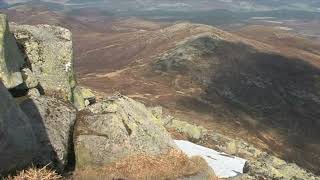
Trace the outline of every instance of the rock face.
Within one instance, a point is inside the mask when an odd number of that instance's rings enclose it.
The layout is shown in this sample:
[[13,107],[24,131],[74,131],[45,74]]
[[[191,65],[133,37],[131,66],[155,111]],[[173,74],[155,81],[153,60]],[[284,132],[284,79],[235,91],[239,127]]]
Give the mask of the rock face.
[[0,77],[7,88],[12,88],[18,86],[18,85],[23,83],[23,80],[20,71],[24,63],[24,59],[20,53],[17,45],[13,35],[10,32],[6,16],[2,14],[0,14],[0,66]]
[[[75,79],[74,79],[71,35],[70,31],[59,27],[43,25],[35,26],[14,26],[15,34],[21,45],[19,49],[13,36],[10,32],[5,15],[0,15],[1,24],[0,28],[1,36],[0,52],[1,50],[0,66],[0,106],[0,174],[10,172],[31,164],[38,165],[47,165],[49,164],[58,170],[63,170],[67,163],[71,140],[70,135],[73,135],[73,129],[76,118],[76,109],[68,101],[73,101],[73,96],[72,92],[75,85]],[[17,99],[13,99],[2,83],[2,81],[9,90]],[[22,50],[25,55],[24,60],[19,51]],[[56,97],[40,96],[43,94],[53,95]],[[15,101],[21,103],[19,107]]]
[[36,137],[30,121],[27,117],[22,111],[10,94],[4,86],[0,80],[0,163],[0,174],[4,174],[10,171],[22,168],[32,162],[35,152],[35,151],[38,146]]
[[36,160],[34,161],[38,164],[46,165],[50,163],[54,167],[59,170],[63,170],[68,162],[68,155],[72,138],[73,127],[76,119],[76,111],[74,107],[69,103],[67,103],[52,97],[41,96],[39,97],[34,97],[31,99],[26,100],[20,104],[21,108],[29,118],[35,134],[40,144]]
[[[45,94],[58,96],[66,100],[73,101],[73,90],[76,84],[73,68],[73,52],[71,32],[68,30],[61,27],[45,25],[30,26],[28,25],[16,25],[12,24],[10,27],[14,33],[16,38],[23,48],[25,54],[25,58],[28,63],[29,69],[31,69],[34,75],[34,79],[38,81],[43,89]],[[32,86],[33,82],[32,80],[27,80],[28,84]]]
[[171,149],[176,148],[175,144],[165,129],[157,119],[148,111],[144,105],[124,96],[118,95],[93,105],[85,111],[81,113],[76,126],[74,143],[75,145],[76,163],[78,168],[82,168],[109,165],[109,164],[131,156],[142,154],[147,155],[158,155],[162,153],[166,153]]

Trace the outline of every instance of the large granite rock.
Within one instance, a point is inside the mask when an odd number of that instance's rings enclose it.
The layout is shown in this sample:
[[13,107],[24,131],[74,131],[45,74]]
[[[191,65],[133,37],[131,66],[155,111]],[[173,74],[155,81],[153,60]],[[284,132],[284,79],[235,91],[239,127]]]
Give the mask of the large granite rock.
[[25,55],[26,60],[35,77],[28,76],[35,80],[28,81],[29,86],[36,83],[32,81],[38,80],[45,93],[46,94],[60,97],[66,100],[73,101],[73,90],[76,84],[73,67],[73,52],[71,32],[64,28],[55,26],[45,25],[29,26],[31,25],[19,25],[11,24],[11,28],[18,42],[22,45]]
[[22,111],[10,94],[4,86],[0,80],[0,176],[9,172],[14,171],[28,165],[32,162],[34,155],[35,150],[38,146],[36,137],[30,121],[27,117]]
[[62,101],[52,97],[43,96],[37,97],[35,96],[26,100],[20,104],[21,108],[29,118],[33,128],[34,132],[40,143],[40,148],[38,151],[37,158],[34,162],[38,164],[45,165],[49,164],[61,172],[64,169],[68,162],[68,154],[71,147],[72,141],[72,137],[74,124],[76,119],[76,111],[74,107],[69,103]]
[[20,53],[17,45],[13,35],[10,32],[6,15],[0,14],[0,77],[7,88],[13,88],[23,83],[22,74],[21,76],[20,70],[24,64],[24,60],[21,54]]
[[147,155],[158,155],[163,153],[167,153],[170,149],[176,148],[175,144],[165,129],[161,124],[144,105],[129,98],[117,94],[116,96],[108,98],[102,102],[97,103],[91,106],[81,113],[76,126],[74,143],[75,145],[76,164],[77,168],[96,167],[104,166],[128,157],[142,154]]

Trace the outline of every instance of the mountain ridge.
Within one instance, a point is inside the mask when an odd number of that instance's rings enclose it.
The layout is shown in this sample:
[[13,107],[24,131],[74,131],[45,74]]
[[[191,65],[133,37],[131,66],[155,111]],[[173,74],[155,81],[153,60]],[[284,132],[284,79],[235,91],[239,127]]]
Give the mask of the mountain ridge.
[[[256,102],[265,102],[266,107],[278,106],[282,101],[282,95],[286,98],[296,96],[302,103],[314,102],[313,108],[305,106],[300,113],[312,113],[311,117],[303,117],[297,127],[303,129],[301,125],[304,119],[309,119],[313,123],[306,125],[303,132],[311,132],[311,127],[313,132],[317,133],[317,121],[312,116],[316,117],[318,92],[316,88],[312,90],[307,89],[312,83],[316,82],[319,75],[319,56],[311,53],[313,58],[309,58],[308,51],[304,54],[299,53],[303,50],[285,52],[272,45],[230,34],[209,26],[183,23],[157,31],[153,34],[144,36],[140,35],[148,32],[139,33],[133,37],[140,39],[139,35],[147,37],[148,47],[134,56],[138,61],[134,61],[125,66],[129,67],[107,73],[92,73],[80,78],[80,82],[89,87],[108,93],[111,92],[103,88],[102,82],[112,86],[116,90],[135,98],[151,104],[161,104],[171,111],[178,114],[182,117],[190,120],[198,117],[197,123],[209,125],[213,127],[220,127],[223,132],[229,128],[236,134],[239,124],[244,137],[251,139],[250,143],[255,143],[262,148],[266,148],[294,161],[298,161],[302,164],[315,163],[313,166],[316,171],[317,164],[315,160],[317,152],[312,152],[313,148],[318,147],[315,133],[307,144],[302,146],[308,147],[311,156],[306,158],[308,163],[302,158],[298,160],[296,158],[305,154],[300,150],[303,140],[298,140],[297,135],[274,129],[260,131],[260,119],[266,119],[267,125],[262,123],[262,130],[269,126],[278,128],[293,129],[286,125],[268,125],[273,117],[268,118],[261,108],[258,114],[263,114],[260,118],[251,114],[252,109],[256,108]],[[290,104],[280,110],[284,111],[295,108],[301,109]],[[235,106],[236,99],[240,103],[250,103],[242,107]],[[281,151],[286,147],[292,150],[292,154]],[[210,98],[212,92],[219,92],[214,99]],[[220,82],[215,85],[209,85],[213,82]],[[230,96],[235,93],[234,101]],[[279,115],[278,120],[281,116],[288,117],[288,115]],[[264,97],[271,97],[265,101]],[[153,53],[144,54],[144,51]],[[159,45],[154,49],[153,45]],[[286,141],[294,144],[289,145]],[[218,77],[222,79],[213,80]],[[255,88],[250,90],[251,86]]]

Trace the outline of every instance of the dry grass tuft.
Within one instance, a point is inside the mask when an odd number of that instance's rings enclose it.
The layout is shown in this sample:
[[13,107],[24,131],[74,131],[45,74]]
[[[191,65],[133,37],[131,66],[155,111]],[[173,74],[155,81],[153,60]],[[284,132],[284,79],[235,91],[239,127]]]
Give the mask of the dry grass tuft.
[[11,176],[4,179],[7,180],[61,180],[62,178],[62,176],[58,175],[56,172],[49,169],[46,166],[40,169],[36,168],[29,168],[31,169],[21,171],[18,175],[14,176]]
[[190,159],[183,153],[178,150],[172,150],[165,154],[157,156],[139,155],[130,157],[111,164],[106,167],[95,169],[78,170],[75,174],[74,179],[80,180],[81,179],[147,179],[155,179],[159,180],[170,179],[175,179],[183,177],[188,177],[200,174],[204,174],[205,176],[215,178],[214,174],[207,164],[205,160],[200,157],[194,157]]

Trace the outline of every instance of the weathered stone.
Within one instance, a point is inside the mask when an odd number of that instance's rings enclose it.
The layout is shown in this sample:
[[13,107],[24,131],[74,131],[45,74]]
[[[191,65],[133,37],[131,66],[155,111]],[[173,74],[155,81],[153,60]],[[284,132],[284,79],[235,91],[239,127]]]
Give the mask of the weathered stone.
[[190,124],[186,122],[177,120],[175,119],[173,119],[165,125],[166,128],[170,128],[174,129],[179,132],[184,134],[188,136],[187,137],[193,140],[199,140],[203,135],[206,131],[203,127]]
[[73,67],[73,51],[71,33],[70,31],[61,27],[45,25],[29,26],[31,25],[16,25],[12,24],[11,27],[18,41],[24,48],[27,60],[36,78],[44,90],[45,94],[58,96],[66,100],[72,101],[72,92],[76,84]]
[[78,86],[74,89],[73,93],[74,103],[74,104],[78,110],[83,110],[83,109],[91,104],[93,104],[96,100],[96,98],[92,91],[89,89]]
[[155,117],[159,119],[162,119],[163,115],[163,108],[160,106],[155,106],[157,107],[152,107],[148,108]]
[[28,89],[35,88],[39,83],[37,79],[33,73],[29,68],[24,68],[23,70],[22,68],[22,72],[21,70],[23,80],[25,87],[26,88]]
[[93,91],[87,88],[81,88],[81,91],[82,95],[85,100],[90,100],[88,101],[93,100],[95,100],[95,96],[93,92],[91,92]]
[[85,100],[85,104],[84,102],[85,106],[86,107],[90,105],[90,101],[89,100]]
[[41,94],[40,93],[38,90],[39,89],[33,88],[28,90],[27,96],[32,97],[40,97]]
[[140,154],[155,155],[165,153],[169,150],[177,147],[165,129],[147,109],[144,105],[129,98],[122,96],[118,96],[95,104],[91,106],[85,111],[82,112],[78,120],[75,133],[75,150],[77,166],[79,168],[103,166],[131,156]]
[[68,154],[71,142],[72,141],[71,136],[76,117],[76,111],[74,107],[70,104],[57,99],[52,97],[40,96],[42,97],[33,97],[21,103],[20,105],[22,109],[28,116],[35,131],[36,136],[39,140],[41,149],[38,151],[38,155],[36,161],[37,164],[45,165],[49,164],[54,166],[58,170],[63,170],[67,163],[68,158]]
[[211,132],[207,132],[206,137],[203,138],[202,143],[213,146],[212,148],[229,154],[233,154],[246,159],[249,160],[248,166],[246,169],[247,174],[232,178],[229,180],[259,179],[304,179],[317,180],[320,178],[307,171],[293,163],[289,163],[274,156],[266,152],[262,151],[247,143],[242,140],[238,139],[232,139],[217,133]]
[[158,107],[152,107],[148,108],[149,110],[158,121],[166,128],[172,130],[174,130],[185,135],[192,140],[198,141],[199,140],[204,136],[207,131],[206,129],[200,126],[194,125],[191,124],[183,121],[181,121],[169,115],[164,115],[163,110],[164,109],[160,106],[156,106]]
[[229,142],[226,144],[226,150],[229,154],[233,155],[237,154],[238,151],[237,142],[236,140],[233,140]]
[[82,95],[80,87],[77,86],[77,88],[76,86],[73,92],[73,100],[74,104],[77,109],[77,110],[81,111],[82,110],[86,107],[85,102],[85,100]]
[[253,176],[258,175],[262,176],[260,177],[265,177],[269,179],[302,179],[315,180],[319,180],[320,178],[320,177],[316,177],[316,176],[297,166],[296,164],[292,163],[288,163],[283,160],[282,160],[267,153],[263,152],[264,153],[258,154],[257,160],[249,162],[249,174]]
[[0,77],[7,88],[13,88],[19,85],[23,82],[22,77],[20,71],[24,63],[24,59],[20,53],[17,45],[13,35],[10,32],[7,20],[6,15],[0,14]]
[[247,174],[241,174],[243,175],[234,176],[236,177],[227,178],[227,180],[255,180],[260,179],[264,179],[266,178],[256,175],[258,176],[251,176]]
[[33,158],[37,147],[37,140],[32,128],[31,122],[16,103],[1,81],[0,82],[0,174],[6,174],[7,172],[14,171],[27,165],[31,164]]

